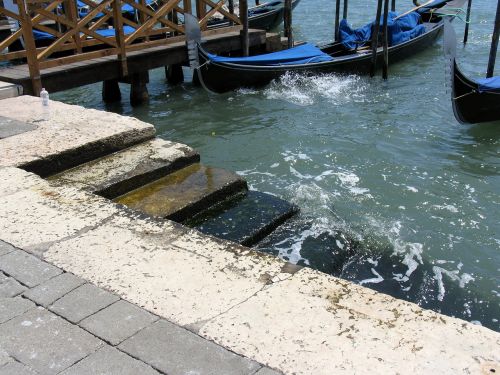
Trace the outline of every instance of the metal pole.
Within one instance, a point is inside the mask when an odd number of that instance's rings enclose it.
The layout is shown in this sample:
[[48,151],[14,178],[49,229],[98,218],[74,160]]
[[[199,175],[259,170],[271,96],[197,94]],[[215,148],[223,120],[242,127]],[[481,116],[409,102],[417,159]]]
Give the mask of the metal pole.
[[472,0],[469,0],[468,3],[466,18],[466,23],[465,27],[463,43],[464,45],[466,44],[468,39],[469,25],[470,20],[471,8]]
[[343,5],[343,19],[347,19],[348,9],[348,0],[344,0]]
[[384,5],[383,31],[383,79],[387,79],[388,77],[388,62],[389,64],[388,57],[388,20],[389,4],[389,0],[385,0]]
[[392,0],[391,9],[391,11],[395,12],[396,8],[396,0]]
[[372,60],[371,65],[370,76],[373,77],[375,73],[376,68],[377,56],[378,38],[380,26],[381,13],[382,9],[382,0],[378,0],[376,18],[373,26],[372,35],[372,39],[371,43],[372,49]]
[[292,48],[294,44],[293,38],[292,19],[292,0],[285,0],[284,5],[284,31],[285,35],[288,39],[288,48]]
[[497,51],[500,34],[500,0],[499,0],[497,6],[494,29],[492,38],[492,42],[490,50],[489,60],[486,78],[489,78],[493,76],[494,69]]
[[334,35],[335,41],[338,41],[339,39],[339,25],[340,7],[340,0],[336,0],[335,16]]
[[248,21],[248,4],[247,0],[239,0],[239,15],[243,28],[241,31],[242,45],[243,56],[248,56],[249,54],[249,33],[248,26],[249,28]]

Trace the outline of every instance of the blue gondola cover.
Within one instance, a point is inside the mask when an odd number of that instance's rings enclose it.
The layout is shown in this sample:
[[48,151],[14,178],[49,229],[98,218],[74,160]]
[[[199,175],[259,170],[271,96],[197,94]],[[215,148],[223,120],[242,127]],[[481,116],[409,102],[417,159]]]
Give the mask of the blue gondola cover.
[[499,92],[500,94],[500,76],[495,76],[495,77],[479,79],[476,81],[478,84],[478,88],[480,93],[487,92]]
[[313,63],[329,61],[334,59],[317,47],[308,43],[306,43],[299,46],[289,49],[277,52],[247,57],[226,57],[208,54],[209,59],[214,62],[231,63],[250,65],[263,65],[267,66],[280,65],[289,65]]

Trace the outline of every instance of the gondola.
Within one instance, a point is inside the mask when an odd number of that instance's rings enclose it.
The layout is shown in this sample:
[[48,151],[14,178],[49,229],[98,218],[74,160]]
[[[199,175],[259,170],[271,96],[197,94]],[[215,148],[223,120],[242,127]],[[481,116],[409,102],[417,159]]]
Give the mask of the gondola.
[[444,42],[445,52],[450,61],[451,95],[452,106],[456,119],[461,123],[479,123],[500,120],[500,76],[475,80],[466,77],[459,68],[456,61],[456,34],[451,24],[446,21]]
[[[319,47],[307,44],[287,50],[264,55],[242,58],[228,58],[212,55],[199,44],[197,49],[199,64],[197,74],[200,81],[207,90],[217,93],[222,93],[242,87],[261,87],[289,71],[308,74],[329,73],[352,73],[365,74],[371,71],[372,60],[371,40],[369,36],[361,43],[355,41],[350,43],[341,40]],[[390,45],[388,49],[389,61],[396,62],[406,58],[428,47],[441,35],[444,23],[443,18],[434,8],[428,6],[419,13],[413,12],[407,15],[414,20],[420,19],[419,24],[415,27],[419,32],[410,39]],[[437,0],[439,8],[446,6],[448,2],[453,2],[454,9],[466,0],[455,0],[451,1]],[[383,61],[383,48],[379,47],[376,52],[378,64]],[[371,30],[371,23],[362,28],[355,32]],[[290,57],[286,55],[297,51],[296,57]],[[347,20],[342,20],[341,25],[346,24]],[[393,14],[393,19],[399,18]],[[285,55],[284,59],[280,55]]]
[[[277,0],[264,3],[248,9],[248,16],[249,28],[262,29],[268,31],[275,28],[283,22],[284,12],[284,0]],[[207,28],[215,28],[226,27],[230,25],[229,19],[225,18],[213,19],[207,23]],[[292,10],[299,4],[300,0],[292,0]]]

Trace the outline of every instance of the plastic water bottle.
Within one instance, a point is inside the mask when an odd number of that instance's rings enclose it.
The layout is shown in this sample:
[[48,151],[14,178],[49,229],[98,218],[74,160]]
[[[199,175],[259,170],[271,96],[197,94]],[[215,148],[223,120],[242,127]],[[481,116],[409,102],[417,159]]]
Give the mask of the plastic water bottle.
[[44,89],[46,88],[42,88],[42,89],[40,93],[40,97],[42,101],[42,105],[46,107],[49,106],[49,93]]

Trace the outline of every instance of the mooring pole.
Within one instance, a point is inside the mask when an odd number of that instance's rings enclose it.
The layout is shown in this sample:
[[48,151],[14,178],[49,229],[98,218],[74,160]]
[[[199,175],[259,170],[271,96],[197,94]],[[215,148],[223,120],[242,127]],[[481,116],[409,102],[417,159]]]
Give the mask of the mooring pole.
[[500,0],[498,0],[497,9],[496,13],[494,29],[492,38],[492,42],[490,50],[489,60],[486,78],[489,78],[493,76],[496,57],[498,45],[500,34]]
[[344,0],[343,5],[343,19],[346,19],[347,21],[348,7],[348,0]]
[[383,79],[387,79],[388,77],[388,62],[389,64],[388,57],[388,20],[389,4],[389,0],[385,0],[384,3],[384,7],[383,30]]
[[293,38],[292,17],[292,0],[285,0],[284,5],[284,31],[285,35],[288,39],[288,48],[292,48],[294,44]]
[[[228,3],[228,9],[230,14],[234,15],[234,0],[229,0]],[[230,24],[231,26],[235,24],[234,23],[231,19],[230,21]]]
[[396,8],[396,0],[392,0],[391,9],[391,11],[395,12]]
[[377,59],[378,36],[379,36],[380,23],[382,8],[382,0],[378,0],[376,18],[373,26],[372,35],[372,39],[371,43],[372,49],[372,57],[370,75],[372,78],[375,74]]
[[242,46],[243,56],[249,56],[249,32],[248,27],[249,29],[248,20],[248,0],[239,0],[239,15],[243,28],[240,33],[241,38],[242,42],[241,44]]
[[469,26],[470,20],[471,8],[472,0],[468,0],[468,4],[466,16],[466,21],[464,35],[463,43],[464,45],[467,43],[468,39]]
[[339,26],[340,8],[340,1],[342,0],[336,0],[335,17],[335,22],[334,26],[335,30],[334,31],[334,35],[335,41],[338,41],[339,39]]

